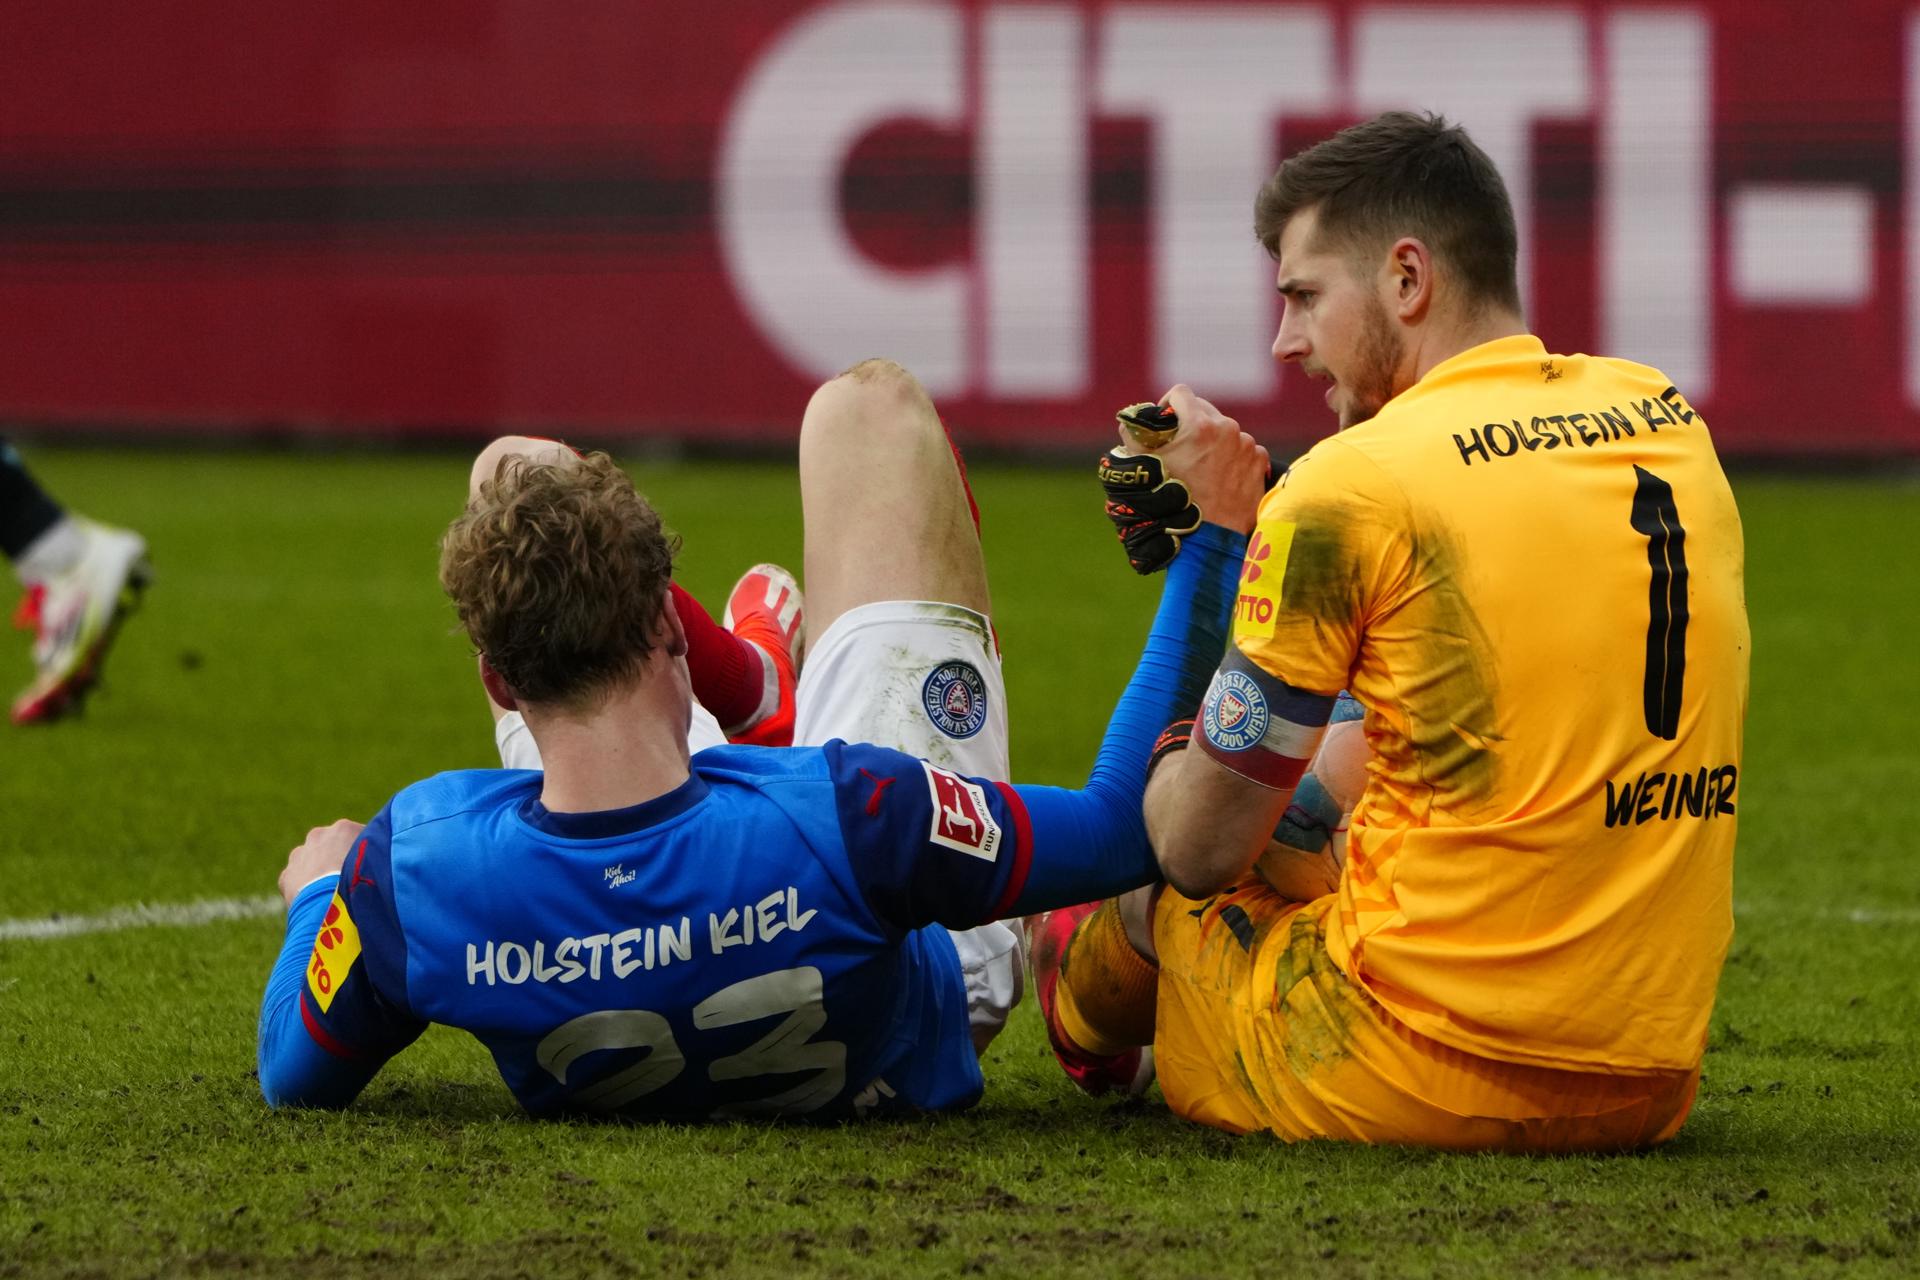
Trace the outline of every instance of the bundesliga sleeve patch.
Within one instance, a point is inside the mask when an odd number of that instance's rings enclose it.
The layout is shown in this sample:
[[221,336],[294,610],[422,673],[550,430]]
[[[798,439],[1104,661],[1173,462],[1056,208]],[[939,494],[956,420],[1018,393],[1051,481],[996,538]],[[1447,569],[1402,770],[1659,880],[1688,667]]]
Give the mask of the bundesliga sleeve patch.
[[1206,752],[1234,772],[1271,788],[1291,787],[1298,781],[1324,733],[1336,698],[1296,689],[1261,669],[1236,648],[1231,648],[1208,689],[1201,716],[1199,737]]
[[930,673],[923,684],[922,704],[934,726],[947,736],[957,739],[972,738],[983,728],[987,720],[988,706],[985,683],[979,672],[969,662],[956,660],[942,663]]
[[362,948],[359,933],[340,894],[336,892],[321,926],[307,971],[307,987],[323,1013],[329,1011],[332,1000],[360,955]]
[[922,765],[931,793],[932,815],[928,842],[989,862],[996,862],[1003,837],[1003,830],[990,811],[984,787],[923,761]]

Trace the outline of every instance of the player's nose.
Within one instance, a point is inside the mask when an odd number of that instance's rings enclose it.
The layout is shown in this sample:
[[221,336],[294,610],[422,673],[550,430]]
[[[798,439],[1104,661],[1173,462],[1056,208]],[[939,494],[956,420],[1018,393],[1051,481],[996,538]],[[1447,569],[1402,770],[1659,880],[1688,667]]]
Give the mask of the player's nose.
[[1274,358],[1281,363],[1293,363],[1301,361],[1310,352],[1311,348],[1300,328],[1283,320],[1278,330],[1271,349]]

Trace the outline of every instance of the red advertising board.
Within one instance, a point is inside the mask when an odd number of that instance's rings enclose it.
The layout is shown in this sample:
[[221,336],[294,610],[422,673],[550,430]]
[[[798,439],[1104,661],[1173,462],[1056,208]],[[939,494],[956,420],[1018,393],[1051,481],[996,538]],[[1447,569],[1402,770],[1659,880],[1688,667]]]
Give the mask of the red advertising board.
[[802,3],[797,0],[341,3],[318,11],[216,0],[27,7],[10,16],[0,70],[0,418],[43,424],[430,433],[522,428],[710,440],[788,437],[813,384],[864,355],[894,355],[923,376],[962,439],[1048,448],[1104,439],[1114,406],[1186,380],[1285,449],[1332,427],[1312,388],[1272,364],[1272,273],[1250,235],[1251,196],[1281,155],[1382,108],[1426,106],[1464,121],[1505,170],[1523,225],[1523,286],[1533,327],[1557,350],[1599,350],[1660,364],[1708,417],[1729,453],[1920,453],[1920,181],[1920,4],[1721,0],[1674,4]]

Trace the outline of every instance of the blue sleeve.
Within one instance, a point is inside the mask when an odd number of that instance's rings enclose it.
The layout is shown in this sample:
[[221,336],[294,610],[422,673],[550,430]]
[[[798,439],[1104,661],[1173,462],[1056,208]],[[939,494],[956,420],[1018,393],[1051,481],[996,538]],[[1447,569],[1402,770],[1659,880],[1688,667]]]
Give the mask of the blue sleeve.
[[1080,791],[963,777],[900,752],[872,746],[831,743],[826,749],[843,839],[868,900],[881,920],[902,931],[936,923],[962,929],[984,921],[1102,898],[1148,883],[1159,876],[1140,809],[1152,743],[1170,721],[1194,712],[1224,648],[1245,539],[1208,524],[1186,539],[1166,578],[1159,609],[1137,669],[1115,710],[1088,782]]
[[1246,537],[1209,523],[1182,541],[1181,552],[1169,567],[1159,607],[1139,665],[1115,709],[1088,782],[1080,792],[1022,785],[1015,790],[1028,809],[1034,850],[1026,880],[1001,914],[1025,914],[1105,898],[1154,882],[1160,873],[1145,830],[1142,806],[1151,747],[1168,723],[1197,712],[1209,679],[1226,648]]
[[835,741],[825,747],[843,841],[867,901],[882,922],[901,932],[936,923],[962,929],[995,917],[994,907],[1011,899],[1024,875],[1032,844],[1024,806],[1014,789],[999,781],[962,776],[894,749]]
[[259,1021],[258,1070],[263,1095],[270,1106],[343,1107],[353,1100],[389,1058],[412,1042],[427,1024],[405,1010],[404,943],[393,906],[389,817],[385,809],[365,829],[339,874],[302,888],[289,908],[285,942],[268,982]]

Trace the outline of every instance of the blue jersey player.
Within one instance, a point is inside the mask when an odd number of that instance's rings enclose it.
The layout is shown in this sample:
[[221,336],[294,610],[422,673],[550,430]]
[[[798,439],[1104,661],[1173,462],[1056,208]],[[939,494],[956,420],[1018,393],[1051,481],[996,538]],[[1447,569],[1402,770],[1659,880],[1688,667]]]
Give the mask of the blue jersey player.
[[716,745],[703,749],[685,663],[686,633],[666,591],[673,543],[629,479],[601,454],[581,458],[535,441],[500,441],[481,456],[471,503],[443,541],[441,576],[476,647],[507,761],[544,767],[446,773],[402,790],[371,821],[318,828],[291,854],[280,884],[289,901],[286,941],[268,984],[260,1021],[260,1084],[272,1105],[343,1106],[431,1022],[465,1028],[488,1046],[508,1087],[531,1113],[594,1109],[646,1117],[846,1115],[968,1106],[983,1088],[977,1055],[1020,994],[1021,934],[1000,920],[1122,892],[1156,875],[1139,812],[1147,755],[1159,727],[1194,705],[1222,649],[1242,551],[1265,476],[1265,453],[1234,428],[1197,431],[1161,453],[1210,516],[1171,567],[1146,652],[1116,711],[1085,790],[1006,784],[1006,707],[971,501],[930,403],[907,372],[871,361],[824,385],[809,404],[799,440],[809,610],[792,748]]

